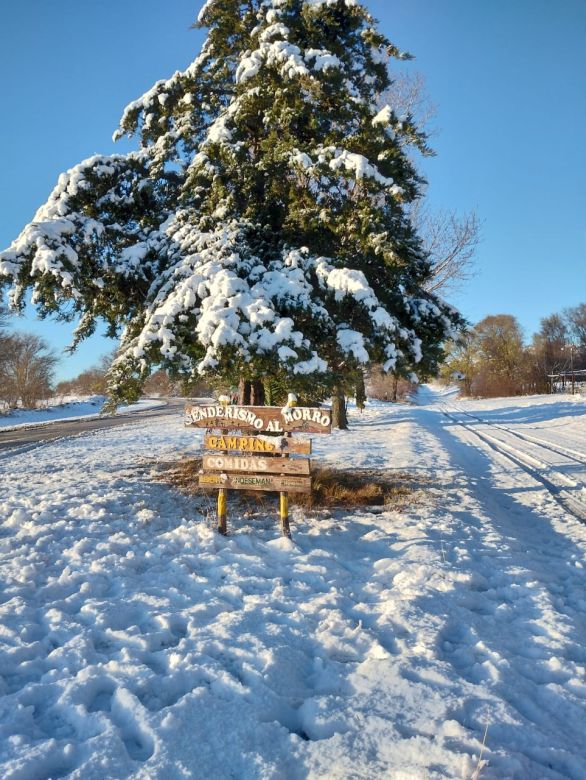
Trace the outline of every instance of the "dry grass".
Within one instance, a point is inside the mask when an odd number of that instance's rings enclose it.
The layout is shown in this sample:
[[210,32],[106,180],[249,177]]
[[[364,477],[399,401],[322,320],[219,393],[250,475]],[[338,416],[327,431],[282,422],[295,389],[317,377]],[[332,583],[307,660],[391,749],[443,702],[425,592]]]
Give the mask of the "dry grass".
[[396,472],[360,469],[342,469],[331,467],[322,467],[318,465],[312,469],[312,494],[296,494],[291,497],[292,503],[313,508],[326,507],[351,507],[396,505],[406,501],[414,494],[413,477],[407,474],[400,474]]
[[161,481],[169,484],[177,488],[182,492],[191,495],[201,494],[208,491],[201,491],[198,486],[198,474],[202,467],[202,457],[196,457],[194,458],[186,458],[176,462],[164,464],[155,477],[156,481]]
[[[422,482],[411,474],[385,470],[359,469],[342,469],[312,464],[312,494],[290,494],[291,504],[317,509],[322,508],[338,508],[379,507],[400,508],[417,503]],[[201,490],[198,486],[198,474],[202,466],[202,459],[197,457],[182,460],[166,466],[154,477],[190,495],[210,495],[210,491]],[[254,491],[237,491],[240,497],[261,502],[268,494]]]

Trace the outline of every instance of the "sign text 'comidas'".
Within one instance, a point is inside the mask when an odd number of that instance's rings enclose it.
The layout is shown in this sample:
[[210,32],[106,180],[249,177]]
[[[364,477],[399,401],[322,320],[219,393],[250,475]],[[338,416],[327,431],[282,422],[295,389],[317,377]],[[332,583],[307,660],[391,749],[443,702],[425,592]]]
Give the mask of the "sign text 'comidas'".
[[280,457],[264,457],[241,455],[203,455],[203,470],[234,472],[247,472],[310,475],[310,462],[308,458],[291,459]]

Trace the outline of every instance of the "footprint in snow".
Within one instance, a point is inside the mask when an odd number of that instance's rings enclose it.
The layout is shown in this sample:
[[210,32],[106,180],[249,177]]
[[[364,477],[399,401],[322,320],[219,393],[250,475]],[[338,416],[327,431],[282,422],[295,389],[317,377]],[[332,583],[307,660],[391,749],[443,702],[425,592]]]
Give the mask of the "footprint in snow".
[[127,752],[130,758],[136,761],[144,762],[153,754],[155,745],[153,733],[146,723],[146,713],[140,701],[127,689],[119,687],[110,679],[93,680],[93,685],[90,685],[89,698],[86,704],[86,708],[89,713],[102,713],[103,717],[108,718],[117,730]]

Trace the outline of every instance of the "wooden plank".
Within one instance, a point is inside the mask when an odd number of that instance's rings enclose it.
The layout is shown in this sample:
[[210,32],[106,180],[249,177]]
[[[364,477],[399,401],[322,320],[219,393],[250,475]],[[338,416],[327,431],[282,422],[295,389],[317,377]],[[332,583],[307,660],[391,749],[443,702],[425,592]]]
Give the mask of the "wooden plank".
[[206,435],[204,439],[204,449],[209,450],[228,452],[240,452],[260,454],[273,453],[277,454],[288,453],[310,455],[312,450],[312,444],[311,440],[296,439],[277,436],[272,437],[266,436]]
[[203,470],[216,470],[230,472],[243,472],[306,475],[310,474],[310,462],[308,458],[293,459],[278,457],[257,457],[250,455],[235,456],[231,455],[203,455]]
[[266,474],[217,474],[209,473],[199,475],[198,480],[199,487],[207,489],[223,489],[244,490],[278,492],[311,493],[311,477],[305,476],[285,476]]
[[250,430],[258,433],[267,432],[283,433],[288,432],[302,432],[322,434],[331,434],[331,410],[326,408],[318,408],[298,407],[282,409],[278,407],[240,406],[225,406],[218,405],[199,405],[187,406],[185,410],[185,425],[203,428],[209,428]]

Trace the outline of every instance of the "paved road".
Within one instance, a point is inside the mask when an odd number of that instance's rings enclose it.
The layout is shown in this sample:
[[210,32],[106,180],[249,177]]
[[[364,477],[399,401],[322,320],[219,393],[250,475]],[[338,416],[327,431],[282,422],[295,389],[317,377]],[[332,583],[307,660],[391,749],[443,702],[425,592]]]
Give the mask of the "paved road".
[[42,442],[50,441],[65,437],[78,435],[85,432],[139,423],[146,419],[167,416],[181,416],[185,403],[185,399],[165,399],[166,406],[148,410],[123,413],[112,416],[90,419],[56,421],[49,424],[33,426],[11,431],[0,432],[0,453],[6,453],[14,448],[28,448]]

